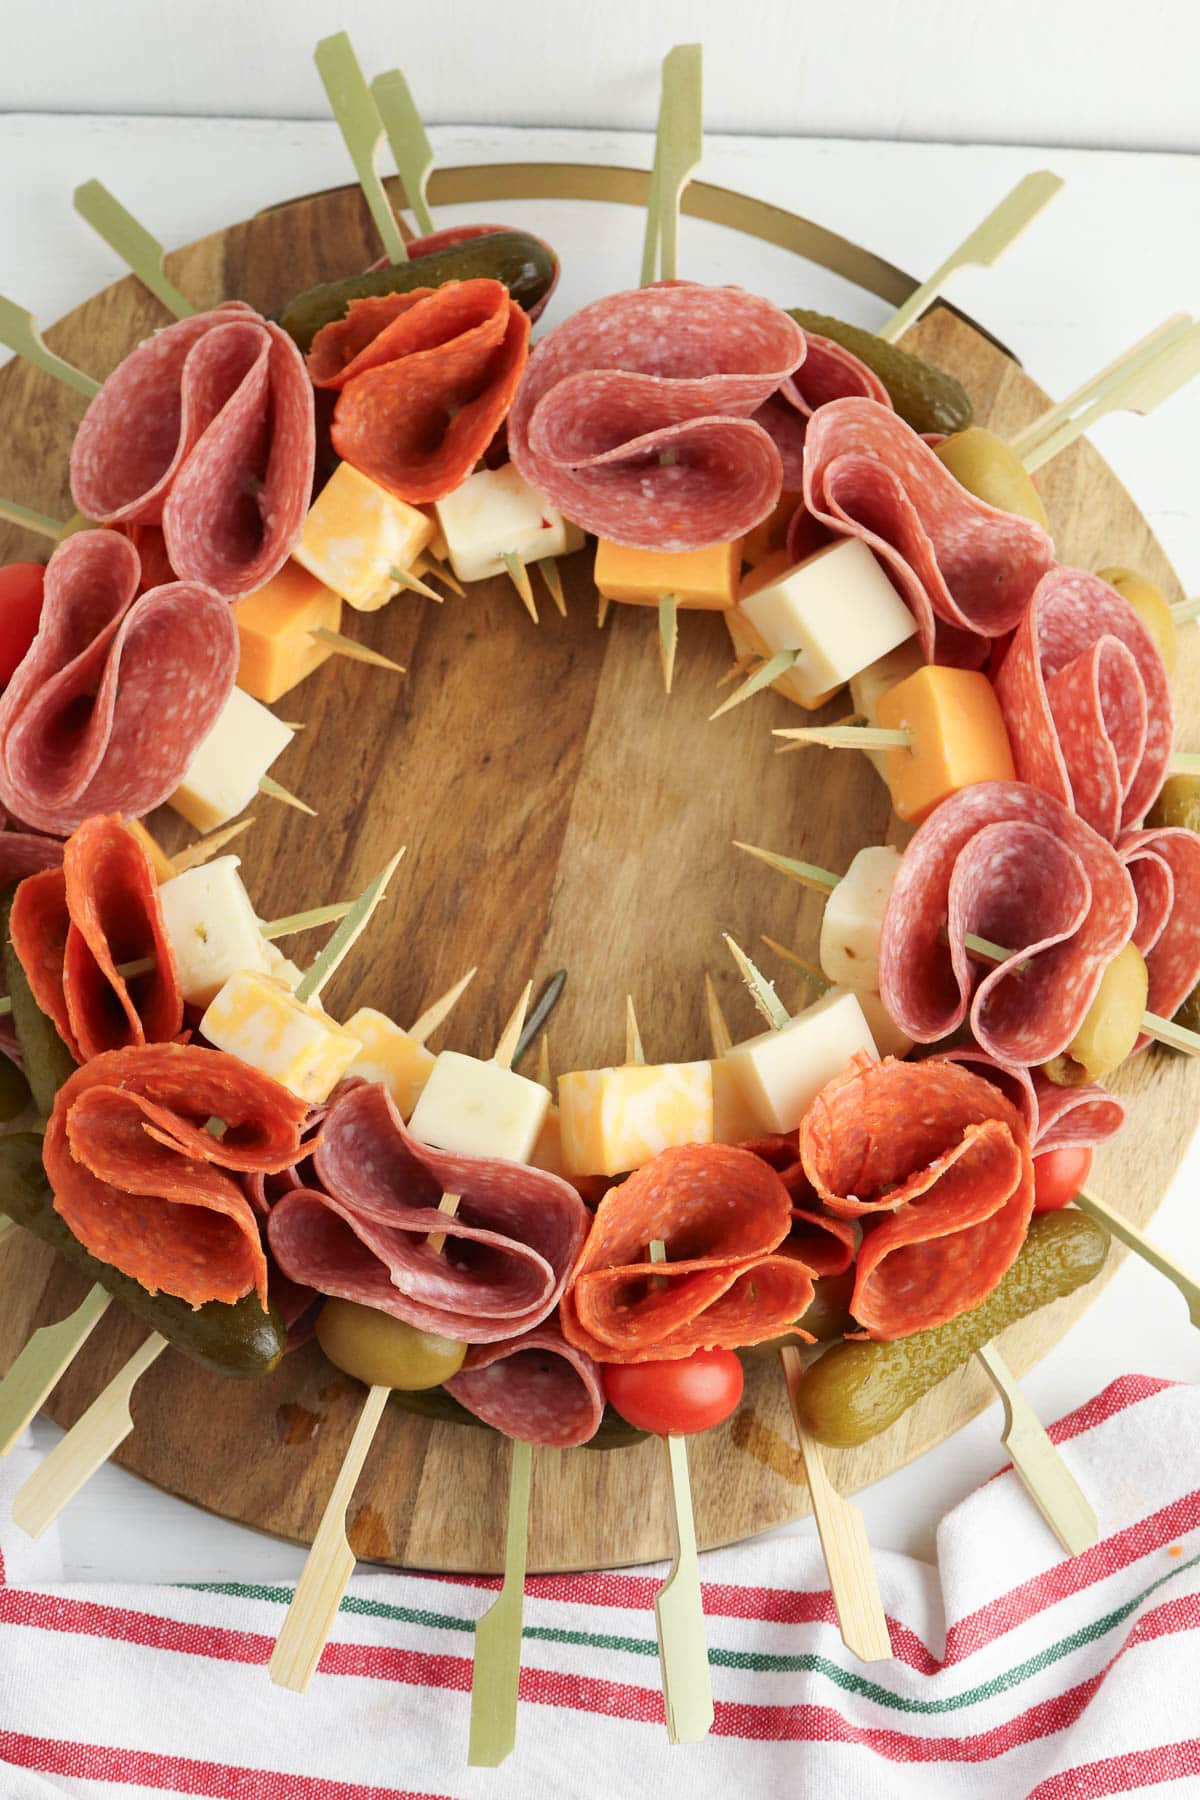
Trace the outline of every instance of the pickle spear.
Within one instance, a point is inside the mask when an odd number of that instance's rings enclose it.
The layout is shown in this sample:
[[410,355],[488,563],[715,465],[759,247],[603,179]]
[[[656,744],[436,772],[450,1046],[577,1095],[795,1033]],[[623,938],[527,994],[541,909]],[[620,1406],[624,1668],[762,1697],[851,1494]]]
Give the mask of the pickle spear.
[[973,408],[965,389],[952,375],[889,343],[868,330],[807,309],[795,308],[788,313],[804,330],[840,343],[876,373],[887,389],[897,414],[917,432],[951,434],[963,431],[972,424]]

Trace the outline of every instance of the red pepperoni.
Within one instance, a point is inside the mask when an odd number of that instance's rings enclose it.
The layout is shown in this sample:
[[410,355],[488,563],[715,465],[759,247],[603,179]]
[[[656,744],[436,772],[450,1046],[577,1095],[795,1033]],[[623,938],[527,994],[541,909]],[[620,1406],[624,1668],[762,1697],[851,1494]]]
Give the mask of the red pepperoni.
[[1133,881],[1139,911],[1132,939],[1146,960],[1149,976],[1148,1010],[1170,1018],[1200,980],[1200,836],[1182,827],[1166,827],[1129,832],[1120,839],[1117,850]]
[[331,437],[337,453],[404,501],[430,502],[446,496],[470,474],[509,411],[528,356],[530,321],[499,281],[482,279],[351,301],[345,317],[318,331],[307,362],[314,385],[338,391]]
[[938,1325],[981,1303],[1012,1263],[1026,1234],[1034,1199],[1032,1156],[1024,1120],[995,1085],[946,1060],[872,1062],[860,1054],[847,1071],[819,1093],[800,1128],[800,1149],[805,1170],[826,1207],[844,1218],[865,1220],[850,1311],[872,1338],[885,1341]]
[[[977,1042],[1001,1061],[1026,1066],[1043,1063],[1067,1048],[1094,998],[1105,968],[1133,933],[1137,910],[1133,885],[1114,849],[1054,798],[1024,784],[988,782],[966,788],[943,802],[914,834],[892,885],[881,934],[879,980],[883,1004],[900,1029],[916,1042],[932,1042],[956,1031],[968,1016]],[[1002,965],[971,957],[963,940],[971,932],[1013,952]]]
[[600,1373],[591,1357],[566,1342],[555,1321],[550,1321],[515,1338],[470,1348],[462,1371],[443,1384],[449,1393],[472,1413],[508,1437],[548,1447],[563,1448],[579,1446],[594,1436],[603,1415],[605,1402]]
[[848,398],[822,406],[809,425],[805,453],[805,502],[808,510],[837,533],[861,538],[880,557],[917,620],[926,660],[978,667],[987,659],[990,640],[1017,626],[1039,580],[1053,564],[1053,545],[1047,533],[1031,520],[1001,511],[967,492],[912,429],[889,408],[870,399]]
[[789,1194],[792,1207],[792,1226],[786,1242],[787,1250],[794,1253],[815,1278],[845,1273],[854,1260],[857,1238],[855,1227],[847,1221],[830,1215],[822,1206],[804,1170],[800,1157],[797,1132],[789,1135],[773,1135],[744,1142],[741,1147],[760,1157],[776,1170]]
[[183,580],[137,596],[140,572],[136,550],[114,530],[77,533],[58,546],[48,565],[40,631],[0,701],[0,802],[34,828],[65,837],[92,813],[116,813],[139,818],[175,792],[197,748],[211,728],[233,688],[238,662],[238,636],[231,610],[213,591]]
[[1056,1085],[1041,1073],[1019,1065],[1006,1064],[976,1046],[968,1045],[942,1053],[935,1059],[963,1065],[995,1084],[1020,1111],[1035,1155],[1067,1148],[1093,1148],[1115,1136],[1125,1122],[1126,1110],[1123,1102],[1096,1083],[1067,1088]]
[[804,360],[805,335],[781,309],[741,290],[676,281],[611,295],[581,310],[546,336],[535,349],[510,416],[508,434],[511,458],[526,479],[569,517],[599,535],[634,547],[680,552],[737,538],[769,515],[783,488],[780,454],[766,431],[751,417]]
[[[58,1092],[45,1137],[44,1160],[57,1210],[86,1249],[153,1291],[174,1294],[196,1307],[210,1300],[233,1302],[254,1290],[266,1304],[267,1267],[254,1214],[233,1172],[278,1170],[295,1161],[306,1107],[273,1080],[224,1052],[192,1045],[141,1045],[103,1053],[76,1071]],[[204,1128],[214,1116],[227,1127],[220,1139]]]
[[281,568],[300,534],[311,495],[315,452],[313,395],[300,353],[287,334],[240,302],[231,301],[165,328],[133,349],[89,404],[70,455],[72,496],[79,511],[103,524],[162,525],[169,563],[181,580],[203,583],[230,600],[257,590]]
[[[476,1343],[503,1341],[541,1324],[555,1309],[587,1230],[588,1214],[576,1191],[557,1176],[524,1165],[436,1151],[412,1138],[383,1087],[363,1083],[346,1091],[329,1109],[313,1163],[323,1191],[299,1188],[276,1199],[267,1222],[271,1250],[284,1274],[320,1292],[373,1306],[424,1330]],[[445,1191],[462,1196],[455,1217],[438,1211],[438,1201]],[[445,1234],[445,1249],[438,1253],[425,1241],[431,1232]]]
[[[712,1145],[668,1149],[607,1194],[599,1207],[561,1308],[561,1323],[567,1340],[604,1364],[680,1359],[701,1348],[736,1347],[762,1342],[792,1327],[813,1298],[808,1269],[794,1257],[776,1252],[791,1225],[791,1198],[776,1172],[759,1156],[734,1146]],[[647,1248],[652,1239],[663,1239],[668,1261],[652,1265]]]
[[1168,677],[1154,641],[1128,602],[1098,577],[1084,571],[1056,567],[1041,579],[996,678],[996,691],[1005,716],[1018,777],[1054,795],[1110,841],[1141,820],[1163,783],[1170,756],[1174,725]]

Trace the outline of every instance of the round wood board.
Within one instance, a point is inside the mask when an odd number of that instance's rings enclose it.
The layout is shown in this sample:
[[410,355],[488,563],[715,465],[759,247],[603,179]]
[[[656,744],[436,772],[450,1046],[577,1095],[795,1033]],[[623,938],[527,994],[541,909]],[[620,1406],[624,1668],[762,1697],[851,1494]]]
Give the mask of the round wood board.
[[[565,965],[571,976],[551,1029],[556,1066],[593,1067],[620,1056],[625,992],[635,995],[650,1058],[708,1054],[701,974],[711,967],[736,1037],[759,1027],[720,943],[725,929],[751,950],[764,932],[814,954],[820,902],[731,849],[735,837],[843,869],[856,849],[888,835],[887,795],[865,758],[846,753],[772,756],[771,726],[796,722],[796,709],[769,692],[712,725],[706,722],[732,651],[719,616],[683,613],[674,695],[663,695],[653,611],[617,606],[598,632],[587,551],[565,564],[569,617],[545,601],[535,630],[506,579],[482,584],[440,606],[401,597],[377,615],[346,614],[346,629],[407,666],[404,679],[336,657],[279,704],[280,716],[305,722],[275,773],[320,809],[315,822],[265,799],[237,849],[261,915],[269,918],[361,890],[400,842],[409,846],[386,905],[325,996],[337,1017],[368,1001],[406,1022],[474,962],[482,967],[447,1031],[456,1048],[487,1055],[523,983]],[[226,1382],[169,1353],[137,1385],[134,1429],[117,1460],[160,1487],[227,1517],[295,1541],[311,1541],[364,1394],[309,1345],[261,1383]],[[494,1433],[422,1421],[389,1407],[349,1512],[351,1542],[360,1557],[434,1569],[492,1572],[502,1565],[508,1446]],[[529,1556],[532,1570],[606,1567],[660,1558],[669,1552],[667,1465],[659,1444],[617,1452],[537,1452]],[[291,202],[171,256],[170,276],[200,306],[234,295],[270,310],[300,288],[369,263],[376,245],[356,188]],[[739,1539],[803,1514],[809,1504],[776,1358],[751,1366],[743,1407],[727,1425],[690,1443],[698,1537],[705,1547]],[[1127,1131],[1098,1161],[1094,1188],[1141,1225],[1151,1217],[1192,1135],[1200,1076],[1187,1060],[1152,1047],[1115,1083],[1131,1106]],[[1046,470],[1042,484],[1062,560],[1084,566],[1133,564],[1180,599],[1181,587],[1135,505],[1091,447],[1079,442]],[[16,362],[1,370],[0,492],[66,517],[68,448],[83,402]],[[908,341],[966,383],[979,420],[1007,433],[1039,414],[1045,397],[992,343],[947,310],[937,309]],[[987,1379],[973,1364],[949,1379],[864,1449],[827,1456],[831,1477],[844,1492],[869,1484],[953,1433],[993,1398]],[[27,1233],[11,1232],[0,1248],[0,1366],[6,1368],[35,1326],[63,1316],[83,1295],[82,1281]],[[47,334],[57,350],[100,377],[166,315],[132,277],[97,295]],[[113,1307],[47,1405],[52,1419],[70,1425],[136,1346],[144,1330]],[[1096,1284],[1004,1334],[1003,1355],[1018,1374],[1050,1350],[1094,1296]],[[1200,703],[1200,633],[1183,632],[1177,709],[1186,720]],[[0,524],[0,560],[45,553],[44,545]],[[165,809],[150,823],[171,850],[190,835]],[[865,281],[884,293],[899,277],[861,252]],[[782,994],[797,1008],[808,998],[799,979],[783,969]],[[774,231],[805,223],[769,208]],[[766,232],[747,200],[748,229]],[[304,963],[316,939],[291,951]]]

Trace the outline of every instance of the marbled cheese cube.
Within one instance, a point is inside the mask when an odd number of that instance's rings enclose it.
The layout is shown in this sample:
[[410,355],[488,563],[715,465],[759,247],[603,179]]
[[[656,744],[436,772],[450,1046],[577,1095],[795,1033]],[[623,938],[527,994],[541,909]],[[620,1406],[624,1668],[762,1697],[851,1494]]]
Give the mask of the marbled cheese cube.
[[394,568],[405,572],[433,539],[435,527],[425,513],[392,495],[345,461],[337,469],[311,507],[292,557],[357,611],[378,611],[400,588],[389,572]]
[[235,685],[208,735],[200,742],[181,784],[167,802],[200,832],[209,832],[237,817],[249,805],[258,791],[259,782],[292,739],[293,732],[247,692]]
[[711,1065],[708,1061],[673,1065],[629,1065],[560,1075],[558,1085],[564,1163],[569,1173],[610,1175],[632,1171],[650,1161],[668,1146],[713,1142],[713,1081]]
[[878,1051],[857,996],[850,992],[830,993],[780,1028],[772,1029],[733,1047],[727,1058],[764,1130],[786,1134],[796,1129],[817,1093],[846,1066],[859,1050],[878,1060]]
[[269,963],[256,914],[238,872],[241,859],[228,854],[174,876],[160,884],[159,893],[165,930],[174,953],[182,996],[189,1005],[207,1006],[230,976],[242,971],[269,973]]
[[301,1004],[283,985],[265,974],[239,973],[230,977],[213,999],[201,1020],[200,1031],[209,1042],[274,1078],[296,1096],[314,1104],[325,1101],[361,1051],[361,1041],[314,1007]]
[[452,1051],[441,1052],[417,1102],[410,1123],[412,1134],[423,1142],[454,1153],[484,1156],[517,1162],[529,1162],[551,1101],[545,1087],[491,1061],[485,1061]]
[[345,1029],[361,1040],[362,1050],[346,1072],[348,1076],[384,1085],[404,1120],[409,1120],[437,1060],[436,1056],[381,1012],[364,1006],[345,1022]]

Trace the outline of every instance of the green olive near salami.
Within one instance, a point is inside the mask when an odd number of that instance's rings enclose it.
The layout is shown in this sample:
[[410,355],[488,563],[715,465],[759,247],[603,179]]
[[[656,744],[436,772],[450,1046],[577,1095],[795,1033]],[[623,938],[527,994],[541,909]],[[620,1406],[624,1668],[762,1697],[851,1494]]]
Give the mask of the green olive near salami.
[[378,1309],[339,1298],[327,1299],[316,1320],[316,1338],[327,1358],[343,1371],[368,1385],[404,1390],[421,1390],[437,1387],[461,1370],[468,1344],[419,1329]]
[[13,1024],[21,1051],[26,1079],[39,1115],[48,1118],[58,1089],[75,1070],[75,1062],[52,1022],[42,1011],[34,997],[23,967],[9,938],[9,918],[15,889],[9,889],[0,902],[0,961],[11,1002]]
[[898,415],[919,433],[956,433],[971,425],[973,414],[970,399],[962,385],[951,375],[865,329],[804,308],[793,308],[788,314],[806,331],[839,343],[870,368],[882,381]]
[[1150,827],[1179,827],[1200,833],[1200,775],[1182,773],[1169,776],[1164,783],[1154,804],[1147,815],[1146,824]]
[[1043,1066],[1045,1075],[1059,1086],[1075,1086],[1100,1080],[1120,1065],[1132,1051],[1138,1037],[1148,998],[1148,973],[1144,959],[1134,943],[1127,943],[1105,969],[1097,994],[1080,1027],[1066,1051]]
[[982,1304],[940,1325],[890,1342],[844,1341],[830,1348],[806,1372],[799,1386],[798,1409],[803,1426],[821,1442],[836,1447],[857,1447],[884,1429],[1009,1325],[1086,1284],[1101,1271],[1109,1246],[1109,1233],[1087,1215],[1069,1208],[1035,1216],[1016,1260]]
[[1124,566],[1109,566],[1097,571],[1099,578],[1107,582],[1130,604],[1154,640],[1168,674],[1175,672],[1178,654],[1176,630],[1168,601],[1156,584],[1137,572]]
[[934,454],[969,493],[1003,511],[1028,518],[1048,530],[1049,524],[1043,503],[1031,478],[1012,448],[992,432],[974,426],[949,436],[936,446]]

